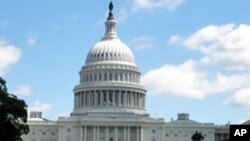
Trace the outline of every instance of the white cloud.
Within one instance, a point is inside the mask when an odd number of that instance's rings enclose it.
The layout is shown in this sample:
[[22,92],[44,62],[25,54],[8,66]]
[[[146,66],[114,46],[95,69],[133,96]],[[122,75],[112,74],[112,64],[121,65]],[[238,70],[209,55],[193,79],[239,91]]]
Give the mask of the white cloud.
[[32,94],[32,88],[30,86],[26,85],[21,85],[23,86],[19,86],[15,91],[14,89],[13,94],[17,95],[18,96],[31,96]]
[[185,0],[134,0],[134,8],[135,10],[142,9],[152,9],[156,8],[165,7],[169,10],[175,10],[176,8],[177,7],[182,4],[183,4]]
[[199,65],[196,61],[190,60],[180,65],[171,65],[167,64],[159,68],[152,70],[148,71],[142,78],[142,84],[146,87],[150,94],[157,96],[174,96],[190,98],[195,99],[200,99],[204,98],[209,95],[213,94],[226,93],[232,93],[244,87],[250,86],[250,74],[238,74],[226,75],[218,73],[219,74],[209,74],[206,72],[201,70],[202,65]]
[[250,66],[250,29],[250,25],[240,24],[242,25],[237,26],[233,24],[225,24],[227,25],[217,26],[211,25],[203,28],[194,33],[190,37],[184,38],[177,36],[172,36],[170,39],[170,43],[176,44],[180,44],[190,49],[200,51],[205,56],[200,60],[204,63],[210,64],[214,64],[220,67],[223,67],[227,69],[240,70],[249,70]]
[[178,66],[169,65],[165,65],[158,69],[155,69],[148,72],[142,77],[142,84],[148,89],[150,94],[156,95],[158,96],[171,95],[191,98],[198,99],[204,98],[207,94],[210,88],[209,84],[205,78],[206,78],[205,74],[197,70],[197,65],[194,61],[190,60],[183,64]]
[[39,111],[44,113],[45,112],[49,111],[51,109],[52,105],[47,103],[42,103],[39,101],[35,101],[34,105],[29,108],[29,111]]
[[237,91],[228,99],[227,99],[225,103],[231,105],[242,106],[246,107],[250,107],[250,87],[245,87],[247,88],[243,88]]
[[140,37],[133,38],[132,41],[132,45],[136,52],[137,51],[141,51],[147,49],[152,49],[154,46],[154,41],[155,39],[151,37],[143,36],[138,36]]
[[30,36],[27,40],[27,43],[31,46],[35,45],[37,41],[37,36],[35,35]]
[[21,57],[21,50],[13,45],[9,44],[8,42],[3,39],[0,38],[0,75],[4,75],[11,65],[16,64],[19,60]]

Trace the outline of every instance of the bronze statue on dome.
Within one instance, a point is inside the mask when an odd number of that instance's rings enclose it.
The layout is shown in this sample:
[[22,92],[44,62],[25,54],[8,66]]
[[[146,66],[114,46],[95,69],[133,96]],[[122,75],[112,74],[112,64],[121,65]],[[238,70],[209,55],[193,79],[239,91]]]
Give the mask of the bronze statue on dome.
[[113,6],[114,8],[112,1],[109,3],[109,15],[107,19],[108,20],[113,20],[114,19],[112,11],[113,11]]

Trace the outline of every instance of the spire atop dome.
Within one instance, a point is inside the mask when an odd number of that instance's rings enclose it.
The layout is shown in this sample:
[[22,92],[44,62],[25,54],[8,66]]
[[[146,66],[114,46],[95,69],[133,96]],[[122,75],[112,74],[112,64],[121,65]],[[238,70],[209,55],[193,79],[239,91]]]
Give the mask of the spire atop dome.
[[113,39],[117,38],[117,35],[115,27],[116,25],[116,20],[115,20],[112,12],[114,7],[112,1],[109,3],[109,14],[107,19],[105,23],[106,29],[104,37],[101,39],[102,41],[105,40]]

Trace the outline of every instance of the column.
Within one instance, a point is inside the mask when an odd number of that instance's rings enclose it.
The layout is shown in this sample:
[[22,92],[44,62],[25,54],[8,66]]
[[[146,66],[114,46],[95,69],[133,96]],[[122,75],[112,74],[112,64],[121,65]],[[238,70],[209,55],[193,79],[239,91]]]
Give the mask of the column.
[[124,94],[125,94],[124,102],[125,101],[124,103],[127,108],[128,106],[128,94],[126,90]]
[[81,125],[79,128],[80,132],[79,130],[80,136],[80,141],[83,141],[83,127]]
[[100,106],[103,106],[103,94],[101,89],[100,92]]
[[90,97],[91,93],[89,90],[87,95],[88,99],[88,104],[87,104],[90,108],[91,102]]
[[118,91],[118,105],[120,108],[121,104],[121,91]]
[[124,126],[124,141],[126,141],[126,128],[128,127]]
[[94,105],[96,108],[98,101],[97,96],[98,96],[96,91],[94,91]]
[[139,141],[139,127],[137,125],[136,130],[136,141]]
[[84,141],[87,141],[87,136],[86,131],[87,129],[85,125],[84,128]]
[[117,128],[117,126],[115,126],[115,141],[118,141]]
[[87,107],[87,92],[85,90],[84,95],[84,106]]
[[77,108],[79,108],[79,96],[77,92],[76,94],[77,100],[76,104],[77,102]]
[[110,91],[106,90],[106,106],[108,106],[109,102],[108,98],[109,96],[109,92]]
[[130,126],[128,126],[128,141],[130,141]]
[[96,141],[99,141],[100,137],[99,136],[99,131],[100,133],[99,128],[101,127],[97,126],[97,137]]
[[96,135],[96,128],[97,127],[93,126],[93,141],[96,141],[95,137]]
[[132,92],[131,93],[132,97],[131,95],[132,99],[132,107],[135,107],[135,94],[136,93]]
[[80,107],[82,107],[83,101],[82,103],[83,92],[80,92]]
[[143,141],[143,127],[140,127],[140,140]]
[[105,134],[106,138],[106,141],[108,141],[108,126],[106,126],[106,136]]
[[115,106],[116,101],[115,98],[115,91],[112,91],[112,106]]

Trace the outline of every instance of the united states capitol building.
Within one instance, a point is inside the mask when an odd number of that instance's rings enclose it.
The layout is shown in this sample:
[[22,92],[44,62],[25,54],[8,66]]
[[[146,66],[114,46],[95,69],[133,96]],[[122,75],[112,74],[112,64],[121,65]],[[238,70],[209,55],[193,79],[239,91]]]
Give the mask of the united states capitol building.
[[41,112],[37,111],[31,111],[28,123],[30,127],[30,131],[28,135],[21,136],[24,141],[191,141],[191,137],[196,131],[201,132],[204,137],[204,141],[222,141],[228,139],[229,131],[229,125],[216,125],[212,123],[202,123],[189,119],[189,113],[178,113],[177,118],[165,123],[164,118],[152,118],[145,108],[146,88],[140,84],[140,79],[141,73],[137,67],[135,61],[133,54],[127,45],[122,42],[118,37],[116,31],[116,22],[112,12],[113,7],[111,3],[109,10],[109,16],[105,22],[106,30],[104,35],[99,42],[94,45],[90,50],[87,56],[86,61],[80,71],[80,83],[74,87],[74,107],[72,113],[67,117],[59,117],[57,121],[53,121],[43,118]]

